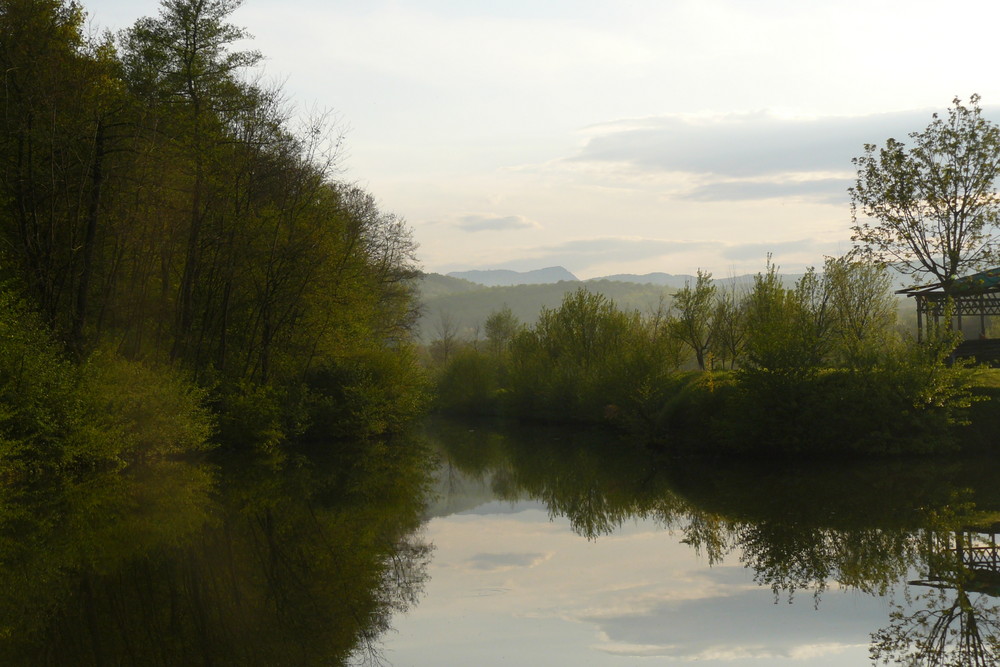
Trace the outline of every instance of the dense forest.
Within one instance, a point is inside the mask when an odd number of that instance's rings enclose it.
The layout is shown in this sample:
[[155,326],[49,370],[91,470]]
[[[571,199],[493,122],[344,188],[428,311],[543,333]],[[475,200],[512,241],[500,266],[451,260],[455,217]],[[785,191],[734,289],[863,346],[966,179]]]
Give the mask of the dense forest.
[[301,120],[278,88],[263,83],[257,69],[262,54],[234,47],[249,36],[227,20],[239,3],[226,0],[163,0],[158,17],[146,17],[117,35],[92,36],[85,32],[86,11],[77,3],[59,0],[1,0],[0,5],[0,64],[5,76],[0,145],[0,451],[5,467],[54,463],[66,465],[125,460],[169,450],[197,448],[214,429],[215,439],[231,445],[271,443],[298,434],[361,435],[387,432],[420,409],[422,381],[408,339],[416,311],[412,282],[417,270],[410,230],[401,218],[380,209],[374,196],[338,179],[339,130],[323,116]]

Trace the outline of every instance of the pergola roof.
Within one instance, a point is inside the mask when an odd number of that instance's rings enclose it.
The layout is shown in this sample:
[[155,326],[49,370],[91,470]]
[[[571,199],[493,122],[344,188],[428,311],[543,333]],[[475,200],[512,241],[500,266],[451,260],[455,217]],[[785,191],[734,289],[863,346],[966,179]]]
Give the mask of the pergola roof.
[[[952,282],[948,295],[953,296],[973,296],[991,293],[1000,293],[1000,267],[998,267],[960,278]],[[929,296],[945,294],[944,284],[939,282],[934,284],[901,289],[896,291],[897,294],[905,294],[909,296]]]

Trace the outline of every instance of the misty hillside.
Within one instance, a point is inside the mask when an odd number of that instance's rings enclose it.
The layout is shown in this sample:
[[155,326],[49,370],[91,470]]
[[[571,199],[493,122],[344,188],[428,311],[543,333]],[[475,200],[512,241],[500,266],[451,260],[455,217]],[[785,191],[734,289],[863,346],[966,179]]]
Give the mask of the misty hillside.
[[645,274],[616,274],[590,280],[602,280],[659,285],[676,289],[681,289],[686,283],[695,281],[696,276],[685,274],[671,274],[659,272]]
[[466,280],[486,286],[510,286],[528,284],[553,284],[564,281],[578,281],[578,278],[564,267],[558,266],[523,272],[508,270],[473,270],[447,273],[447,276]]
[[[525,272],[507,271],[476,271],[454,272],[448,275],[429,273],[422,276],[419,287],[422,310],[418,325],[418,340],[425,344],[441,337],[444,327],[452,328],[462,339],[473,340],[484,335],[477,331],[491,314],[507,305],[523,323],[534,323],[541,309],[558,307],[566,294],[582,287],[589,291],[605,295],[620,307],[648,312],[655,310],[662,299],[669,305],[670,295],[689,282],[694,283],[695,275],[657,273],[643,274],[620,274],[581,281],[563,267],[551,267],[543,270]],[[753,274],[716,279],[719,288],[741,291],[752,286]],[[907,322],[915,318],[912,300],[902,298],[899,303],[901,319]],[[781,278],[784,286],[791,288],[804,274],[783,274]],[[908,283],[903,276],[894,276],[894,290]],[[570,279],[552,282],[544,279],[566,274]],[[480,282],[501,280],[512,283],[501,285]]]
[[603,294],[621,307],[638,309],[644,312],[655,310],[661,298],[667,298],[673,290],[657,285],[601,280],[582,282],[577,280],[552,283],[486,287],[473,284],[466,280],[438,274],[425,274],[420,284],[420,299],[423,306],[418,326],[418,339],[425,344],[440,337],[445,326],[455,329],[461,339],[475,340],[477,327],[481,327],[489,315],[507,305],[520,320],[532,324],[543,307],[558,308],[566,294],[582,287],[592,292]]

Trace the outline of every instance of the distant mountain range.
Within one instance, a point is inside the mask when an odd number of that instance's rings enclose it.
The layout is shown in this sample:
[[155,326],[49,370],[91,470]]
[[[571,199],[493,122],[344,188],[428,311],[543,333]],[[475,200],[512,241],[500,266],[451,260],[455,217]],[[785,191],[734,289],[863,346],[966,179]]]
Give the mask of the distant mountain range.
[[[555,266],[536,270],[521,272],[510,270],[474,270],[450,272],[447,277],[460,279],[471,283],[468,287],[473,289],[476,285],[490,287],[528,285],[545,285],[566,282],[593,283],[603,281],[630,283],[679,289],[696,280],[696,276],[688,274],[671,274],[660,272],[644,274],[616,274],[581,280],[568,270],[560,266]],[[715,277],[715,283],[722,285],[751,285],[755,274],[746,274],[739,276]],[[911,278],[893,270],[893,290],[912,285]],[[804,275],[800,274],[781,274],[782,283],[790,287]],[[440,274],[427,274],[427,277]]]
[[[660,273],[638,274],[616,274],[582,281],[565,268],[556,266],[533,271],[521,272],[506,270],[464,271],[445,275],[432,273],[424,274],[418,284],[422,306],[417,328],[418,337],[424,344],[441,337],[445,328],[450,329],[464,340],[472,341],[482,337],[481,327],[490,314],[506,306],[523,322],[530,324],[535,322],[542,308],[557,308],[567,294],[583,287],[592,292],[602,294],[622,308],[639,310],[644,313],[655,311],[661,304],[669,304],[673,293],[689,282],[693,284],[697,276]],[[749,289],[753,283],[753,274],[716,278],[715,283],[722,289],[736,286],[738,290]],[[779,275],[783,284],[790,288],[802,277],[802,273]],[[894,290],[906,284],[904,277],[897,273],[894,277]],[[903,299],[900,306],[913,309],[910,300]]]
[[536,270],[521,272],[510,270],[474,270],[450,272],[447,276],[464,280],[486,286],[504,286],[550,284],[561,282],[584,282],[611,281],[653,285],[680,288],[696,277],[684,274],[676,275],[658,272],[640,275],[636,274],[618,274],[594,278],[582,281],[564,267],[555,266]]
[[487,286],[508,286],[532,284],[551,284],[563,281],[580,281],[577,277],[566,269],[559,266],[524,272],[509,270],[473,270],[447,273],[448,276],[465,280]]

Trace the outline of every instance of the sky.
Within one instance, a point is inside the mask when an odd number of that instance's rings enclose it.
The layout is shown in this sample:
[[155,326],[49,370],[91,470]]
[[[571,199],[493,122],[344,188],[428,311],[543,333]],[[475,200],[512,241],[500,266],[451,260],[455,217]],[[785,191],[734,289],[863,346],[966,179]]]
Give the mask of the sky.
[[[858,0],[807,2],[793,0],[247,0],[230,18],[255,36],[249,47],[263,52],[265,80],[280,83],[302,117],[321,112],[344,137],[339,178],[369,190],[385,210],[403,217],[412,228],[423,270],[442,273],[473,269],[530,270],[559,265],[583,279],[618,273],[694,274],[700,268],[721,277],[762,271],[769,253],[783,272],[797,272],[850,250],[852,158],[861,155],[865,145],[921,130],[956,98],[979,94],[987,117],[1000,121],[1000,79],[995,70],[995,32],[1000,6],[987,0],[949,2]],[[94,31],[118,30],[160,10],[156,0],[82,0]]]

